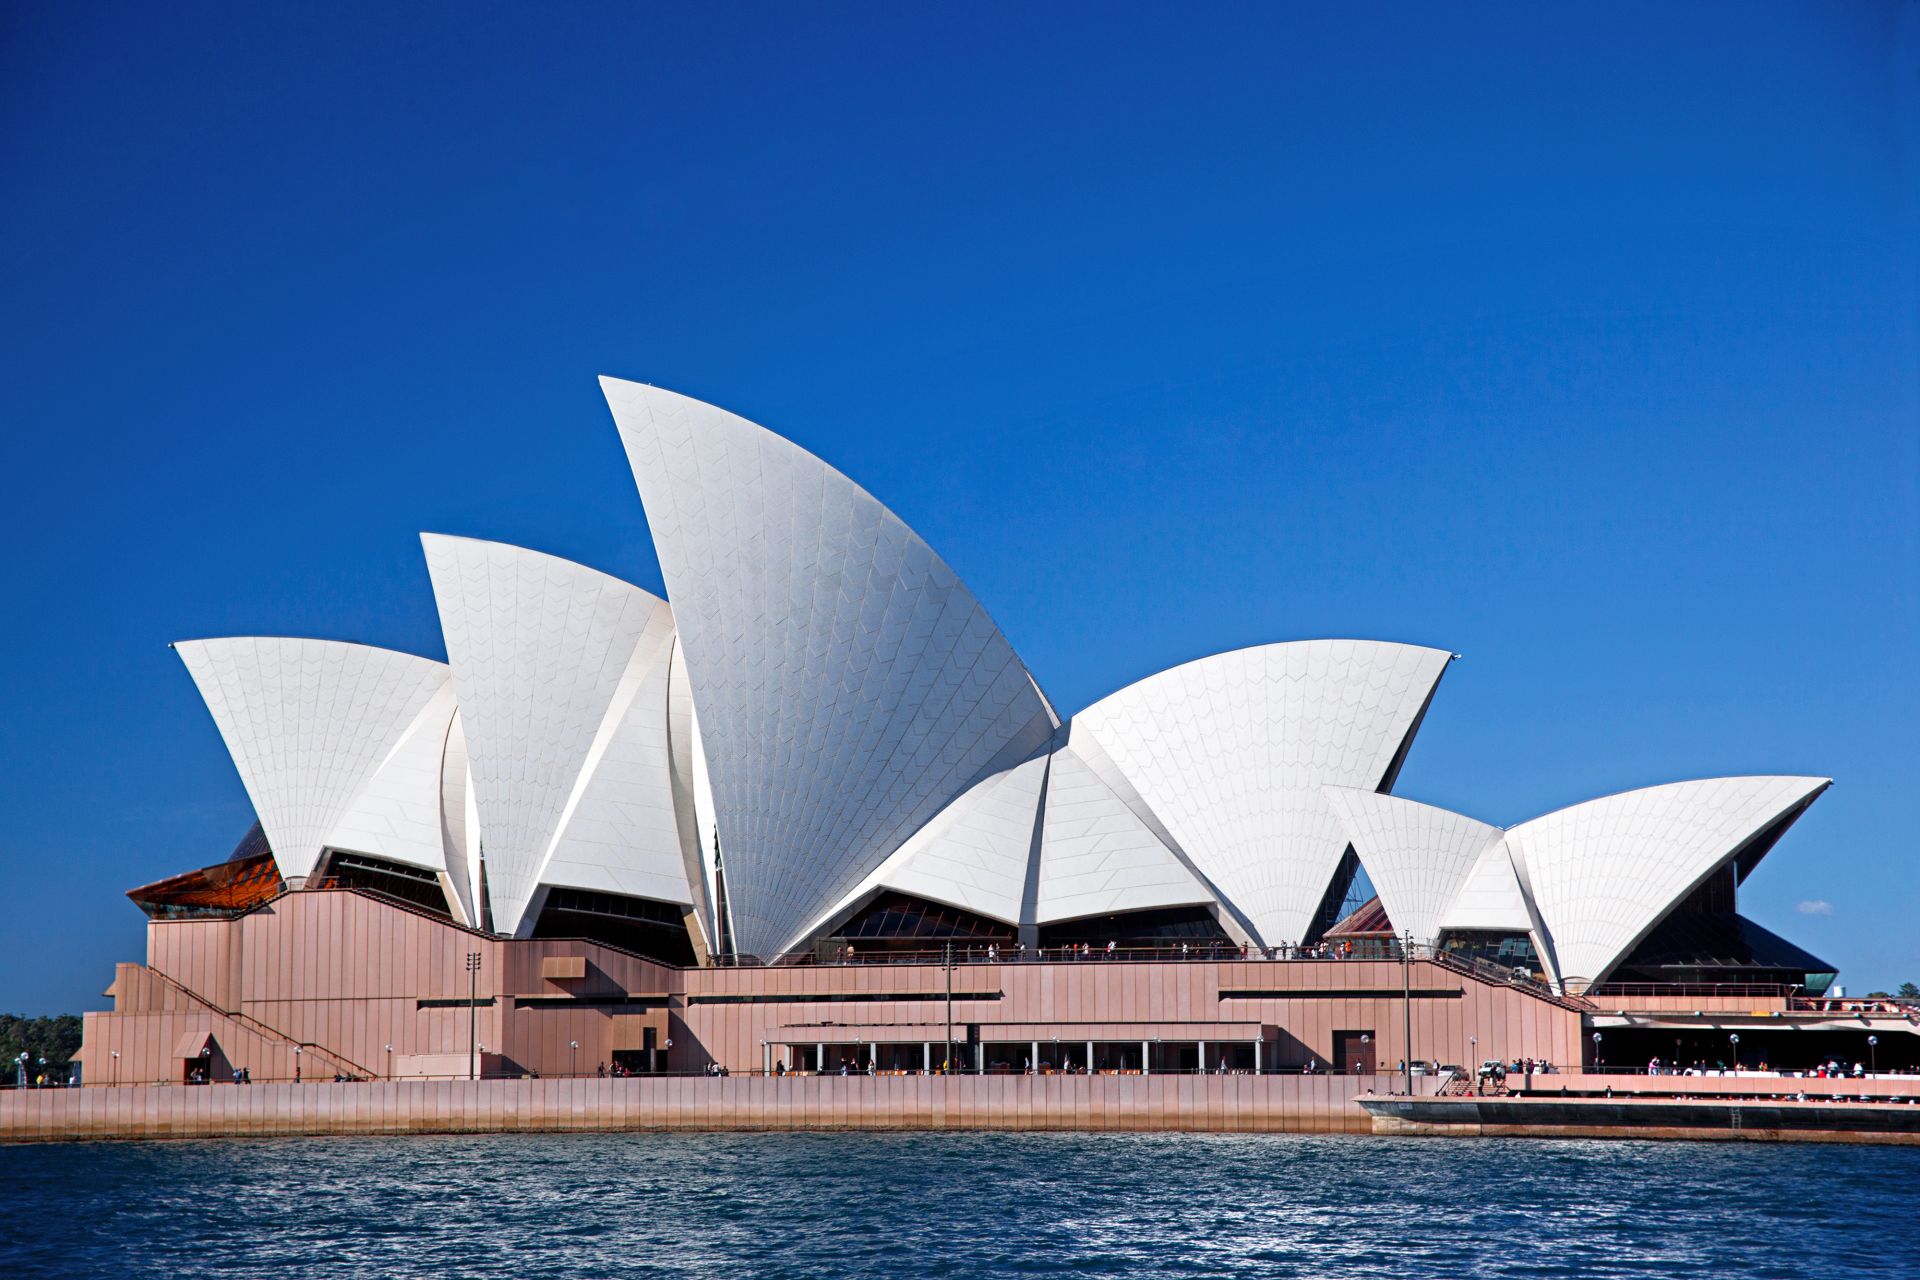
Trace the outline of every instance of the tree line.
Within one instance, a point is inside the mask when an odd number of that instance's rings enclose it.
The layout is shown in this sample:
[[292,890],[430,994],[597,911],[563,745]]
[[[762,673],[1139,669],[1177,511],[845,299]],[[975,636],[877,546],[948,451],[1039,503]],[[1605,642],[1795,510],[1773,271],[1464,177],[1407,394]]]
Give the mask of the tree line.
[[[29,1081],[44,1071],[49,1080],[67,1078],[69,1064],[82,1043],[82,1017],[71,1014],[34,1018],[0,1014],[0,1066],[9,1085],[15,1081],[15,1064],[22,1051],[28,1054],[27,1074]],[[39,1065],[44,1057],[46,1066]]]

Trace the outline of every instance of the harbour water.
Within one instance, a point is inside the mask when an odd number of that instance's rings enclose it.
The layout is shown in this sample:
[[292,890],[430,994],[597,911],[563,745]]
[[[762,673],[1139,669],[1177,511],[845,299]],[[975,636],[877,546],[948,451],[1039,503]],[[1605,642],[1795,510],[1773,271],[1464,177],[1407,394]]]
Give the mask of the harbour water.
[[0,1273],[8,1277],[716,1277],[1415,1277],[1920,1276],[1913,1221],[1920,1204],[1920,1150],[1842,1146],[1126,1134],[935,1134],[531,1135],[47,1145],[0,1148]]

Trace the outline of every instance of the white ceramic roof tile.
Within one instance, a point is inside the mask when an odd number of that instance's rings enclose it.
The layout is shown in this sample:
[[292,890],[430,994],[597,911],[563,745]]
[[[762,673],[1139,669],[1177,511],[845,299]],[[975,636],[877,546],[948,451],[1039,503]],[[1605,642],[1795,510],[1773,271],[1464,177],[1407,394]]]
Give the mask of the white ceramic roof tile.
[[1485,849],[1473,866],[1454,901],[1445,909],[1439,922],[1442,929],[1500,932],[1526,932],[1535,929],[1505,838]]
[[[1478,867],[1489,881],[1506,859],[1502,830],[1450,811],[1370,791],[1343,787],[1326,787],[1325,792],[1397,932],[1411,933],[1415,943],[1432,944]],[[1506,877],[1517,922],[1506,925],[1524,933],[1529,927],[1510,865]]]
[[824,925],[875,888],[887,888],[1017,925],[1047,771],[1047,757],[1043,754],[982,780],[946,807],[814,925]]
[[950,567],[899,519],[845,476],[794,444],[721,409],[655,388],[605,378],[601,381],[632,466],[676,615],[711,778],[737,951],[770,958],[803,941],[805,927],[853,890],[916,831],[973,784],[1043,750],[1055,724],[1025,669],[992,621]]
[[670,655],[667,694],[667,728],[669,777],[679,841],[683,857],[682,873],[687,883],[708,953],[714,951],[711,880],[707,862],[712,839],[702,837],[702,806],[710,807],[710,793],[706,785],[683,650],[676,634]]
[[1507,833],[1507,843],[1550,936],[1560,974],[1570,989],[1602,981],[1677,903],[1779,819],[1798,812],[1830,784],[1828,779],[1787,776],[1753,776],[1681,782],[1632,791],[1579,804],[1516,826]]
[[494,927],[500,934],[516,933],[586,768],[637,649],[651,638],[664,660],[663,601],[621,580],[566,560],[506,544],[425,534],[422,539],[445,636],[466,742],[474,805],[479,821]]
[[336,825],[326,841],[328,848],[360,852],[436,871],[447,868],[441,818],[442,772],[448,731],[456,708],[454,691],[448,679],[419,714]]
[[447,680],[447,667],[423,658],[369,646],[322,640],[269,637],[245,637],[181,642],[174,646],[201,692],[239,772],[284,877],[300,880],[310,874],[333,828]]
[[1069,744],[1054,751],[1048,783],[1034,922],[1044,924],[1106,914],[1213,903],[1214,897],[1178,857]]
[[443,853],[447,875],[453,886],[463,921],[475,927],[480,925],[479,911],[478,854],[480,836],[477,815],[473,809],[468,759],[462,722],[456,708],[449,726],[441,776],[440,813]]
[[589,755],[577,801],[563,821],[561,832],[540,878],[541,883],[597,890],[684,905],[693,903],[686,872],[687,856],[675,803],[668,736],[668,691],[673,620],[665,606],[654,610]]
[[1158,674],[1119,691],[1074,717],[1075,730],[1092,736],[1190,861],[1269,943],[1296,942],[1306,936],[1348,840],[1320,788],[1331,785],[1379,789],[1450,658],[1442,651],[1399,644],[1351,640],[1318,640],[1263,646],[1207,657]]

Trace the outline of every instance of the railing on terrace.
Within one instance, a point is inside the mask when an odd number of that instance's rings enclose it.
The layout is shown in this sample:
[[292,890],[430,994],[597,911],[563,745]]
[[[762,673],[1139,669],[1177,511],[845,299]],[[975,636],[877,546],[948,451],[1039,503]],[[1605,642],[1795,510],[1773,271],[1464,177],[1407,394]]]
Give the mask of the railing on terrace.
[[[1534,1077],[1536,1092],[1544,1079],[1550,1086],[1560,1075],[1571,1074],[1636,1079],[1711,1080],[1717,1079],[1802,1080],[1818,1080],[1839,1084],[1869,1080],[1920,1080],[1920,1066],[1903,1066],[1864,1070],[1858,1077],[1852,1074],[1849,1061],[1838,1072],[1828,1073],[1818,1067],[1761,1067],[1751,1064],[1736,1067],[1728,1063],[1702,1068],[1675,1070],[1668,1068],[1654,1073],[1645,1066],[1593,1064],[1567,1068],[1544,1074],[1536,1073]],[[1514,1078],[1510,1066],[1507,1078]]]
[[1791,985],[1758,983],[1605,983],[1587,988],[1585,993],[1590,999],[1599,1000],[1646,997],[1692,998],[1767,999],[1790,998],[1799,988]]
[[1789,1000],[1789,1007],[1795,1011],[1864,1017],[1901,1017],[1920,1024],[1920,1002],[1895,999],[1797,996]]

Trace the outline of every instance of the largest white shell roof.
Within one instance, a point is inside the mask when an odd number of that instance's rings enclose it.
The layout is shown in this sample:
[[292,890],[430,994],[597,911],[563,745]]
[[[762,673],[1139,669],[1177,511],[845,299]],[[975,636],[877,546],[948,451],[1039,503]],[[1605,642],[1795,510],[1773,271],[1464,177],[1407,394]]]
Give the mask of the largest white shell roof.
[[883,505],[822,460],[743,418],[683,396],[629,382],[602,380],[637,482],[677,620],[708,760],[736,946],[746,954],[775,955],[970,785],[1035,753],[1055,727],[1046,703],[998,627],[942,559]]

